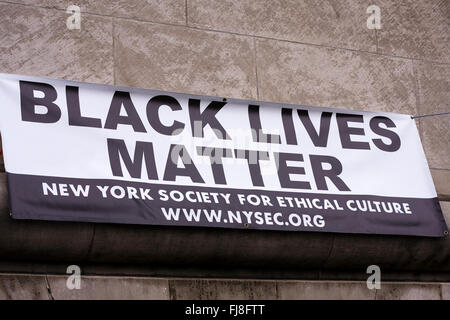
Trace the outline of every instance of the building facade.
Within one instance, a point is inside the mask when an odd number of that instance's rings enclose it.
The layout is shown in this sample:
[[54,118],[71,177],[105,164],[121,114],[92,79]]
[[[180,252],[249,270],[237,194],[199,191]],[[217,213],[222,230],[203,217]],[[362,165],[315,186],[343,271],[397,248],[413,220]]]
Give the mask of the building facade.
[[[450,112],[450,2],[438,0],[311,1],[225,0],[109,1],[13,0],[0,2],[0,72],[231,98],[420,115]],[[67,299],[73,298],[164,299],[410,299],[450,299],[450,237],[432,238],[396,236],[301,233],[249,230],[219,230],[192,228],[27,221],[15,221],[9,217],[5,172],[0,159],[0,298]],[[415,119],[445,218],[450,224],[450,114]],[[367,266],[376,265],[381,268],[381,288],[373,291],[367,287]],[[81,289],[71,289],[67,285],[69,265],[79,266],[81,270]],[[74,11],[66,10],[71,4],[81,8],[79,21],[74,18]]]

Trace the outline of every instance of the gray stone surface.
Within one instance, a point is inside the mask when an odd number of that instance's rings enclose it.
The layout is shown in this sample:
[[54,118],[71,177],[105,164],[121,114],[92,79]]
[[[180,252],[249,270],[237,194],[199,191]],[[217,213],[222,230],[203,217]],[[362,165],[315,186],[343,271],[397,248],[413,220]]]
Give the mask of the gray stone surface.
[[[324,106],[415,114],[449,111],[450,87],[449,1],[380,0],[382,29],[376,32],[367,30],[365,9],[372,1],[330,1],[319,6],[315,1],[268,1],[156,0],[80,1],[82,16],[81,30],[67,30],[66,0],[13,0],[27,5],[0,2],[0,72],[45,76],[74,80],[222,96]],[[418,270],[443,275],[450,270],[449,240],[412,237],[300,233],[264,233],[229,230],[205,230],[143,226],[97,225],[90,224],[37,221],[18,221],[10,219],[4,173],[0,175],[0,258],[28,261],[57,261],[61,264],[85,261],[102,264],[128,263],[160,265],[199,266],[205,269],[217,267],[245,267],[249,270],[267,265],[283,268],[313,270],[318,274],[323,267],[337,272],[351,270],[360,277],[367,265],[375,263],[398,272],[397,280],[407,273],[416,275]],[[48,276],[54,298],[157,298],[198,299],[337,298],[374,299],[374,292],[367,290],[364,282],[324,282],[232,280],[84,277],[81,291],[66,291],[64,277]],[[449,117],[421,118],[420,128],[423,143],[439,195],[448,195],[450,162]],[[43,275],[1,275],[0,280],[0,298],[19,298],[48,299]],[[378,299],[450,298],[449,284],[386,283],[376,295]],[[440,202],[445,216],[449,224],[449,202]],[[192,27],[178,26],[187,23]]]
[[309,46],[271,40],[257,40],[257,67],[260,98],[264,100],[316,106],[329,106],[360,110],[383,111],[411,114],[416,114],[416,97],[415,93],[416,85],[411,61],[407,60],[344,50]]
[[72,223],[42,221],[16,220],[11,218],[9,207],[5,173],[0,173],[0,231],[0,250],[0,259],[36,261],[58,261],[62,263],[77,261],[82,261],[87,258],[94,233],[94,229],[93,224],[83,223]]
[[310,300],[321,299],[351,300],[386,299],[400,300],[415,299],[450,299],[450,283],[434,283],[382,282],[380,290],[369,290],[365,281],[340,281],[262,280],[208,279],[198,279],[188,278],[178,279],[170,278],[111,276],[81,276],[80,289],[68,289],[67,285],[68,275],[18,274],[0,274],[0,299],[53,299],[57,300],[80,299],[94,300],[99,299],[142,299],[161,300],[174,299],[183,300],[228,299],[232,300],[249,299],[267,300],[278,299]]
[[146,226],[45,221],[31,221],[11,219],[8,208],[5,173],[0,173],[0,258],[12,261],[16,259],[25,260],[53,261],[73,263],[80,261],[88,261],[92,263],[118,263],[163,265],[215,267],[241,267],[258,268],[269,265],[273,268],[285,269],[294,268],[306,269],[329,268],[337,270],[351,269],[364,271],[368,265],[377,264],[383,268],[408,271],[449,271],[450,237],[444,238],[411,237],[376,235],[340,234],[305,232],[262,232],[258,230],[244,230],[201,228],[178,228],[158,226]]
[[375,298],[375,290],[369,290],[367,287],[365,282],[350,282],[304,281],[277,281],[277,289],[278,299],[285,300],[314,300],[318,299],[331,300],[370,300]]
[[79,30],[69,30],[66,26],[66,15],[63,11],[51,9],[44,9],[27,6],[5,3],[0,3],[0,72],[50,77],[107,84],[113,84],[112,19],[90,15],[83,15],[83,27]]
[[[130,18],[139,20],[179,24],[185,24],[185,0],[119,0],[112,1],[108,0],[97,0],[93,1],[87,0],[70,1],[64,0],[16,0],[13,2],[19,2],[25,4],[55,8],[65,10],[71,4],[78,5],[82,13],[86,12],[109,16]],[[66,14],[67,18],[70,15]],[[85,17],[82,14],[82,19]]]
[[[414,67],[416,70],[419,87],[419,95],[420,99],[419,110],[418,110],[420,114],[446,112],[450,111],[448,103],[450,99],[450,65],[423,62],[419,61],[414,61]],[[450,122],[450,117],[446,119]]]
[[122,85],[165,90],[170,91],[192,93],[239,98],[256,98],[256,81],[252,38],[247,37],[189,29],[188,28],[118,20],[115,26],[115,63],[116,83]]
[[446,201],[450,201],[450,170],[444,169],[430,169],[435,187],[438,194],[439,199],[442,200]]
[[422,133],[422,142],[429,166],[432,168],[443,169],[450,169],[450,124],[450,115],[445,115],[441,116],[429,117],[420,120],[420,126]]
[[450,202],[445,201],[440,201],[440,204],[443,214],[445,220],[450,231]]
[[[450,65],[445,65],[420,62],[415,62],[414,66],[416,67],[419,89],[419,101],[418,114],[424,114],[441,113],[450,111],[449,100],[450,102]],[[450,115],[442,115],[440,116],[429,117],[420,119],[420,127],[422,135],[422,140],[424,148],[429,164],[431,168],[450,169]]]
[[431,283],[429,284],[407,283],[381,283],[381,289],[376,291],[376,299],[379,300],[441,300],[441,288],[440,284]]
[[450,284],[448,283],[444,283],[446,284],[441,284],[441,288],[442,300],[450,300]]
[[204,300],[208,299],[229,300],[261,300],[276,299],[276,281],[270,281],[236,280],[207,280],[203,279],[199,280],[193,279],[180,279],[178,280],[169,280],[170,290],[170,298],[174,300]]
[[223,1],[205,0],[189,0],[188,5],[188,24],[198,27],[258,36],[323,45],[348,48],[376,52],[375,30],[369,30],[366,26],[367,8],[372,2],[368,0],[358,1],[347,0],[318,2],[313,0],[300,1],[292,0],[282,1],[260,0],[246,0],[242,1],[228,0]]
[[48,299],[49,297],[47,291],[45,280],[45,276],[41,275],[26,275],[4,274],[0,274],[0,300],[10,299],[13,300]]
[[381,53],[399,56],[445,62],[450,63],[450,21],[449,17],[450,7],[450,1],[434,0],[421,1],[411,0],[380,0],[375,3],[380,6],[381,12],[381,30],[377,30],[378,44],[378,48]]
[[96,300],[100,299],[115,300],[119,299],[134,300],[138,299],[151,300],[165,300],[169,299],[168,279],[148,278],[118,277],[102,277],[82,276],[80,282],[80,289],[68,289],[67,284],[68,276],[48,276],[49,284],[53,298],[57,300],[78,299]]

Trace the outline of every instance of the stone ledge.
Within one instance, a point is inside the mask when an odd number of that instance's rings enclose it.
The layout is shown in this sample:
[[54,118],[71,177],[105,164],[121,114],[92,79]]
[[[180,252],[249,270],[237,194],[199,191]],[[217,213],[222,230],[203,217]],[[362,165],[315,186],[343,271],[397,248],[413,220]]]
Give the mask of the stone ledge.
[[381,282],[381,290],[369,290],[365,281],[300,281],[266,280],[206,279],[134,277],[120,277],[82,276],[80,289],[69,290],[66,285],[68,276],[55,275],[9,274],[0,274],[0,299],[87,299],[91,300],[98,299],[154,299],[158,300],[177,299],[201,300],[206,299],[230,300],[243,299],[254,300],[297,299],[301,300],[324,299],[335,299],[339,300],[384,299],[404,300],[411,299],[430,299],[435,300],[450,299],[450,283]]
[[441,201],[450,201],[450,170],[432,169],[430,169],[435,186],[438,196]]

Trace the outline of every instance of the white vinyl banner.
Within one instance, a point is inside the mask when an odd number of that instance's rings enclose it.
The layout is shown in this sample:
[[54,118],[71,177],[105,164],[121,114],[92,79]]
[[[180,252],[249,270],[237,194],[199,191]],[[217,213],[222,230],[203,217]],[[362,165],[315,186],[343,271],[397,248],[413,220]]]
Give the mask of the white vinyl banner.
[[144,224],[284,230],[443,236],[447,230],[414,120],[408,115],[239,100],[15,75],[0,74],[0,125],[10,197],[12,218]]

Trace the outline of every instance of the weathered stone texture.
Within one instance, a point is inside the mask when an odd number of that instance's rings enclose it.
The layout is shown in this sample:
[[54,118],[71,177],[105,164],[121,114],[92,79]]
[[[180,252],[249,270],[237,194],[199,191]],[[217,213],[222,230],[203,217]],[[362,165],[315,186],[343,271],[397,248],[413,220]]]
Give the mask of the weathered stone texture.
[[331,300],[373,300],[375,297],[375,290],[369,290],[364,282],[333,282],[319,281],[315,282],[309,281],[280,281],[277,283],[278,293],[278,299],[285,300],[314,300],[318,299]]
[[450,201],[450,170],[445,169],[430,169],[434,183],[438,196],[441,200],[448,201]]
[[158,89],[169,91],[192,93],[239,98],[256,98],[256,84],[253,48],[253,41],[247,37],[191,29],[187,28],[119,20],[115,25],[115,53],[116,83],[122,85]]
[[0,3],[1,18],[0,23],[0,72],[5,73],[21,74],[37,76],[45,76],[64,79],[112,84],[113,80],[112,31],[112,22],[110,18],[88,15],[83,15],[83,23],[80,30],[69,30],[66,26],[66,14],[60,10],[44,9],[27,6]]
[[381,8],[381,29],[377,30],[378,46],[379,53],[405,57],[450,63],[450,1],[434,0],[421,1],[413,0],[381,0],[376,3]]
[[366,11],[371,2],[367,0],[361,1],[354,1],[348,0],[319,2],[312,0],[301,1],[291,0],[276,1],[268,0],[249,0],[241,1],[227,0],[223,1],[205,0],[189,0],[188,5],[188,24],[202,28],[232,32],[243,34],[328,46],[356,49],[376,52],[375,30],[369,30],[366,26],[367,16]]
[[[147,21],[180,24],[185,24],[186,19],[185,14],[185,0],[113,0],[80,0],[76,1],[60,0],[17,0],[17,2],[33,5],[66,10],[69,5],[76,5],[80,7],[82,15],[82,20],[84,17],[84,13],[93,13],[106,16],[122,17]],[[66,18],[70,15],[66,13]]]
[[417,283],[413,284],[385,283],[381,283],[381,289],[377,291],[376,296],[376,300],[441,300],[441,289],[440,285],[436,284],[419,284]]
[[[427,114],[441,113],[450,112],[450,66],[446,65],[420,62],[413,62],[416,69],[419,91],[419,101],[418,114],[422,115]],[[450,169],[450,114],[444,115],[420,118],[420,127],[422,135],[422,141],[430,168],[446,169]]]
[[80,283],[80,289],[68,289],[67,284],[68,276],[48,276],[48,280],[53,298],[58,300],[77,299],[84,299],[93,300],[100,299],[115,300],[119,299],[134,300],[141,299],[148,300],[166,300],[169,298],[168,279],[148,278],[116,277],[82,277]]
[[440,204],[443,214],[445,220],[449,229],[450,229],[450,202],[448,201],[440,201]]
[[412,64],[409,60],[343,50],[309,46],[271,40],[257,40],[257,64],[259,91],[262,100],[317,106],[326,106],[339,107],[359,110],[382,111],[410,114],[416,114],[416,97],[415,92],[416,86]]
[[41,300],[49,298],[47,291],[45,280],[45,276],[41,275],[22,275],[6,274],[2,274],[0,277],[0,300],[37,300],[37,299]]
[[257,300],[276,299],[276,282],[274,281],[231,280],[211,280],[201,279],[197,280],[191,279],[169,280],[171,295],[170,293],[170,298],[176,300],[187,300],[191,299],[196,300],[215,299],[248,300]]

